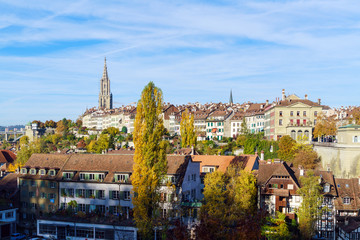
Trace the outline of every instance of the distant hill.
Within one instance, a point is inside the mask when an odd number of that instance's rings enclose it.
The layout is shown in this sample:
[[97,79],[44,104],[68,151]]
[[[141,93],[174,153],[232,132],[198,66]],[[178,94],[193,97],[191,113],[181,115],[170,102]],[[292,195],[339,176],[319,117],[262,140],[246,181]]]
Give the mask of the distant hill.
[[12,126],[7,126],[9,127],[4,126],[0,126],[0,131],[4,131],[6,127],[7,128],[10,130],[13,130],[15,128],[20,129],[21,128],[25,128],[25,126],[23,125],[16,125]]

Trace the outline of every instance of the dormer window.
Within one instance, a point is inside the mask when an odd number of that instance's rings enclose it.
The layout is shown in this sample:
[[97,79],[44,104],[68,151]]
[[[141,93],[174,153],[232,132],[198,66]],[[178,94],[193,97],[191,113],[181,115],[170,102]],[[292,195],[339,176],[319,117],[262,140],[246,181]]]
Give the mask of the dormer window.
[[55,170],[50,170],[49,173],[50,176],[55,176]]
[[22,168],[21,170],[21,174],[27,174],[27,169],[26,168]]
[[215,171],[215,167],[203,167],[203,172],[210,173]]
[[129,175],[127,174],[117,174],[115,179],[116,179],[117,182],[124,182],[124,183],[128,181],[128,179]]
[[346,205],[350,204],[350,200],[351,201],[349,197],[344,197],[343,200],[343,204],[347,204]]
[[45,169],[41,169],[39,172],[40,175],[45,175],[46,173]]
[[330,192],[330,185],[329,184],[325,184],[324,187],[324,192],[326,193]]
[[63,179],[69,180],[72,179],[73,175],[74,174],[70,172],[67,172],[63,173]]
[[31,169],[30,172],[31,175],[36,175],[36,169]]

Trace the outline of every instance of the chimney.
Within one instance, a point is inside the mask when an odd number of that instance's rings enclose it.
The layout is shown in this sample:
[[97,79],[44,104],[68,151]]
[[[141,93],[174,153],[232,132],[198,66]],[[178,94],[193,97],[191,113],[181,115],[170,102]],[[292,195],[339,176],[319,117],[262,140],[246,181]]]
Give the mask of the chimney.
[[285,89],[282,89],[282,101],[286,100],[285,99]]
[[321,99],[319,97],[318,102],[318,104],[321,105]]
[[264,160],[264,151],[262,149],[261,154],[260,160]]
[[194,146],[191,146],[191,155],[194,155]]
[[266,102],[265,106],[268,106],[269,104],[269,100],[266,100]]
[[300,174],[300,176],[304,176],[304,168],[301,166],[299,166]]
[[309,95],[305,94],[305,100],[308,100],[308,96]]

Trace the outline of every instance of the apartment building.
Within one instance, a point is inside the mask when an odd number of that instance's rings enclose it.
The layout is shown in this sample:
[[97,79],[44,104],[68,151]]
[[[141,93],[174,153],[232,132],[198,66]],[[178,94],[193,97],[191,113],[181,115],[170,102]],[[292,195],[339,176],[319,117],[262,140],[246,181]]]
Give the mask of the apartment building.
[[[38,234],[45,237],[61,238],[65,236],[71,239],[81,236],[96,236],[96,238],[103,239],[107,236],[116,236],[128,238],[130,232],[131,240],[136,234],[136,230],[132,221],[132,192],[131,177],[133,165],[133,154],[112,154],[106,155],[84,154],[63,155],[59,154],[33,154],[29,160],[28,165],[22,168],[19,177],[22,207],[21,211],[23,221],[29,220],[25,226],[30,230],[35,228],[37,219]],[[192,161],[191,156],[179,155],[167,155],[168,170],[160,188],[162,216],[167,217],[170,211],[177,217],[191,223],[197,216],[197,212],[200,206],[201,192],[200,169],[200,163]],[[66,213],[70,209],[79,214],[66,217],[62,212]],[[74,219],[80,225],[72,227]],[[98,228],[105,228],[98,233],[96,232]],[[119,226],[114,231],[113,224]],[[169,183],[176,188],[169,187]],[[101,227],[98,222],[102,222]],[[183,211],[188,212],[184,215]]]
[[234,113],[233,111],[215,111],[211,113],[210,113],[206,120],[206,135],[207,139],[212,140],[212,139],[221,140],[225,137],[230,137],[230,131],[231,127],[230,124],[230,120],[232,116]]
[[301,99],[297,96],[293,94],[288,96],[285,95],[285,90],[282,91],[282,100],[278,100],[268,108],[266,108],[264,116],[264,122],[265,135],[268,139],[275,140],[279,140],[282,136],[287,135],[291,136],[295,140],[302,140],[309,143],[312,139],[312,130],[315,126],[317,117],[322,111],[323,107],[320,101],[316,102],[310,101],[306,94],[304,99]]

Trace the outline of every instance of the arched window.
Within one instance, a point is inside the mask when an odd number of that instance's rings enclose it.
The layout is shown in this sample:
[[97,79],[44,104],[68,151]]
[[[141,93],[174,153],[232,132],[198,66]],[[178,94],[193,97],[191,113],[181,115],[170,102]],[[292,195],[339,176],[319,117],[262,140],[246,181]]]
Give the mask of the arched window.
[[293,130],[291,132],[291,139],[292,137],[295,141],[296,139],[296,132],[297,131]]
[[304,133],[305,135],[309,140],[309,131],[307,130],[306,129]]
[[300,138],[302,137],[302,130],[299,130],[297,133],[297,137]]

